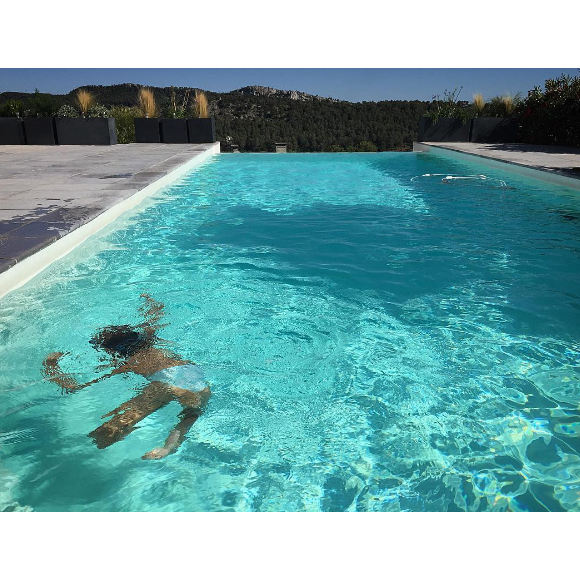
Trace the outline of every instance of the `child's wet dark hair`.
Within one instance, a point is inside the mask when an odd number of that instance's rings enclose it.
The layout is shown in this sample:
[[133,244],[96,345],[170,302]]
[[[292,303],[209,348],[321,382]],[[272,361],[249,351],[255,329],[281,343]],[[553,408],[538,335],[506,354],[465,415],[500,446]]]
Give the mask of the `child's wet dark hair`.
[[133,355],[143,348],[151,346],[152,341],[145,332],[135,327],[127,325],[119,325],[106,327],[97,333],[89,342],[96,348],[101,348],[112,355],[119,355],[126,358]]

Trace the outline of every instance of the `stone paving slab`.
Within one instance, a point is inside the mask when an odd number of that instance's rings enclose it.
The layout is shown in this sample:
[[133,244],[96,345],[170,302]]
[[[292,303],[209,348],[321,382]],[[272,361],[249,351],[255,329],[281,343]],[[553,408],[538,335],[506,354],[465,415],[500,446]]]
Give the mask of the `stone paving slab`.
[[543,146],[523,144],[501,144],[424,142],[425,145],[474,155],[523,166],[529,168],[558,174],[573,178],[580,179],[580,149],[574,148],[551,146]]
[[0,146],[0,272],[4,271],[99,215],[106,210],[169,173],[198,155],[212,148],[214,144],[129,144],[105,147],[83,146]]

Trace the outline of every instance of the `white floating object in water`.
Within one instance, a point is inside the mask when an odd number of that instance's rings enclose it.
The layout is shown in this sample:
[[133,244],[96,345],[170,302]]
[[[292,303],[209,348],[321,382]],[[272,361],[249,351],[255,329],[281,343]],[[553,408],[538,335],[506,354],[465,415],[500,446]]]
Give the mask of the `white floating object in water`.
[[512,189],[505,181],[495,178],[490,178],[484,174],[468,175],[463,176],[459,175],[448,174],[438,173],[430,174],[432,173],[427,173],[419,176],[415,176],[410,180],[413,181],[421,177],[442,177],[441,181],[444,183],[450,183],[454,181],[463,180],[476,180],[492,182],[496,182],[499,184],[495,187],[499,187],[508,189]]

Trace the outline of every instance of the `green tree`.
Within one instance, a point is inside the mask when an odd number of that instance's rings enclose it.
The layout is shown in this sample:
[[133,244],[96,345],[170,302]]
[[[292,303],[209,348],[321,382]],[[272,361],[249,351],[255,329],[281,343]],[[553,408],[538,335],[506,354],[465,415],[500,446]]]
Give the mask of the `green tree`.
[[358,147],[358,151],[365,152],[374,152],[378,151],[378,150],[377,146],[373,143],[369,141],[363,141],[361,142],[360,142]]

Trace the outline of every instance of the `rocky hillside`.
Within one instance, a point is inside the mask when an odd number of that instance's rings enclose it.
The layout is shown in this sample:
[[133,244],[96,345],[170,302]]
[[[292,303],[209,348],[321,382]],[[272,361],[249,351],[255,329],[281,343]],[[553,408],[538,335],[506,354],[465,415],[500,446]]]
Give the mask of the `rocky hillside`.
[[256,85],[241,88],[231,92],[245,95],[271,97],[285,98],[296,101],[312,101],[317,100],[335,102],[339,102],[339,100],[328,97],[324,97],[310,94],[294,90],[284,90]]

